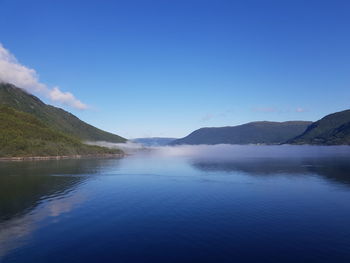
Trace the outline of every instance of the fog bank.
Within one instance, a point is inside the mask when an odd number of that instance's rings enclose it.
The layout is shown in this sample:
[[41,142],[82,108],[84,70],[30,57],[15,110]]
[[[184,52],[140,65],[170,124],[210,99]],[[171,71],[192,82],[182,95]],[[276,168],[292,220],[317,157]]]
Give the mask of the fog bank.
[[153,147],[153,153],[168,156],[180,156],[204,159],[220,159],[227,160],[241,158],[298,158],[313,157],[346,156],[350,157],[350,146],[314,146],[276,145],[272,146],[250,145],[233,145],[222,144],[218,145],[185,145],[177,146]]
[[301,146],[297,145],[230,145],[226,144],[212,145],[186,145],[166,146],[146,147],[141,144],[131,142],[123,143],[93,142],[92,144],[112,148],[120,148],[128,154],[144,154],[165,157],[181,157],[216,160],[228,160],[244,158],[285,158],[336,157],[350,157],[350,146],[313,146],[305,145]]

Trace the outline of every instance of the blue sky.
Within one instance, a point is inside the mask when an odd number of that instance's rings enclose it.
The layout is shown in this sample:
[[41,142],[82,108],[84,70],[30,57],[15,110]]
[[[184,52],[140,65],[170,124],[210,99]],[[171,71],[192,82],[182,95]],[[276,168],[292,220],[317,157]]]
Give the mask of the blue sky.
[[[80,101],[89,106],[87,110],[79,110],[65,105],[61,106],[91,124],[129,138],[155,136],[181,137],[200,127],[234,125],[257,120],[283,121],[288,120],[316,120],[329,113],[350,108],[350,1],[298,1],[260,1],[181,0],[167,1],[94,1],[0,0],[0,42],[21,64],[33,69],[38,73],[41,82],[50,87],[59,86],[63,92],[70,92]],[[47,103],[61,105],[47,97],[41,96]]]

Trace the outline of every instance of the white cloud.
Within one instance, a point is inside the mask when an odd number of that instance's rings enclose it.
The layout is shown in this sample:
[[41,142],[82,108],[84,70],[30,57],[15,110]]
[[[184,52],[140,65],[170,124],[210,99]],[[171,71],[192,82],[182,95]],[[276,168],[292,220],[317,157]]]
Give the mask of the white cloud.
[[55,102],[73,107],[82,110],[87,109],[87,105],[78,100],[73,94],[69,92],[65,92],[61,91],[59,87],[48,87],[47,85],[40,82],[37,72],[33,69],[27,67],[19,63],[13,54],[11,54],[0,42],[0,81],[5,82],[11,83],[31,93],[38,93],[50,99]]
[[212,120],[215,116],[216,115],[212,114],[209,113],[205,115],[201,118],[201,121],[205,122],[208,121]]
[[62,92],[57,86],[52,88],[49,93],[49,97],[51,100],[60,102],[64,104],[66,104],[78,109],[85,109],[88,107],[80,101],[76,99],[72,93],[68,92]]
[[301,113],[307,111],[303,108],[299,107],[297,109],[296,107],[296,112],[297,112]]
[[200,120],[203,122],[211,121],[212,120],[218,118],[225,118],[231,115],[233,111],[230,109],[228,109],[220,113],[215,114],[213,113],[208,113],[203,116]]

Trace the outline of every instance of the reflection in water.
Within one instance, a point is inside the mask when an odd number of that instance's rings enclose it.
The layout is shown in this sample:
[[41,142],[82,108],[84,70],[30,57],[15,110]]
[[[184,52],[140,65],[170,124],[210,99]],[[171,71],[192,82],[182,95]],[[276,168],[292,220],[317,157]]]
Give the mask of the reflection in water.
[[31,162],[0,162],[0,221],[12,218],[13,216],[25,213],[32,209],[43,199],[47,199],[52,196],[63,195],[72,190],[77,185],[89,178],[83,175],[91,175],[96,174],[110,165],[117,165],[118,160],[90,159],[84,160],[58,160]]
[[318,175],[331,181],[350,186],[350,158],[346,158],[341,158],[258,158],[227,160],[220,161],[196,160],[191,163],[195,168],[202,171],[221,172],[234,172],[236,171],[243,172],[249,175],[263,176],[264,175],[276,175],[287,174],[295,176],[298,175]]
[[0,258],[6,254],[6,252],[20,245],[37,227],[37,223],[48,217],[56,217],[71,210],[78,205],[84,202],[88,197],[88,193],[73,191],[77,186],[89,179],[91,175],[99,173],[104,168],[112,164],[117,166],[118,160],[90,159],[82,160],[61,160],[18,162],[0,162]]
[[179,147],[164,147],[138,153],[120,160],[71,160],[9,163],[0,163],[0,262],[113,262],[117,260],[124,262],[256,262],[350,262],[350,230],[348,226],[350,211],[348,203],[350,196],[350,147],[260,147],[220,146]]
[[0,258],[5,255],[8,251],[13,249],[23,244],[25,240],[38,227],[38,223],[48,217],[57,217],[64,213],[67,213],[80,204],[82,204],[87,198],[87,193],[74,193],[65,197],[61,199],[55,199],[46,203],[39,205],[34,209],[28,213],[23,215],[14,217],[6,221],[0,222]]
[[267,175],[290,174],[297,175],[306,174],[319,175],[332,181],[345,184],[350,185],[350,146],[301,146],[285,145],[279,146],[275,145],[269,146],[241,145],[230,145],[222,144],[220,145],[195,145],[197,146],[184,145],[172,147],[154,147],[154,154],[157,155],[171,157],[180,157],[188,159],[192,166],[201,171],[233,172],[235,171],[244,172],[250,175]]

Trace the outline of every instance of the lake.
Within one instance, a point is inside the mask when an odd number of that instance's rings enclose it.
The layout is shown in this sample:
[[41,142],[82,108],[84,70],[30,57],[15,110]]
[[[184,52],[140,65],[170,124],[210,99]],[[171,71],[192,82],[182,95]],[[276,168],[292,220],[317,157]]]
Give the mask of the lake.
[[161,147],[134,153],[122,159],[93,159],[21,162],[0,162],[0,262],[176,262],[350,262],[350,147],[282,146],[195,146]]

